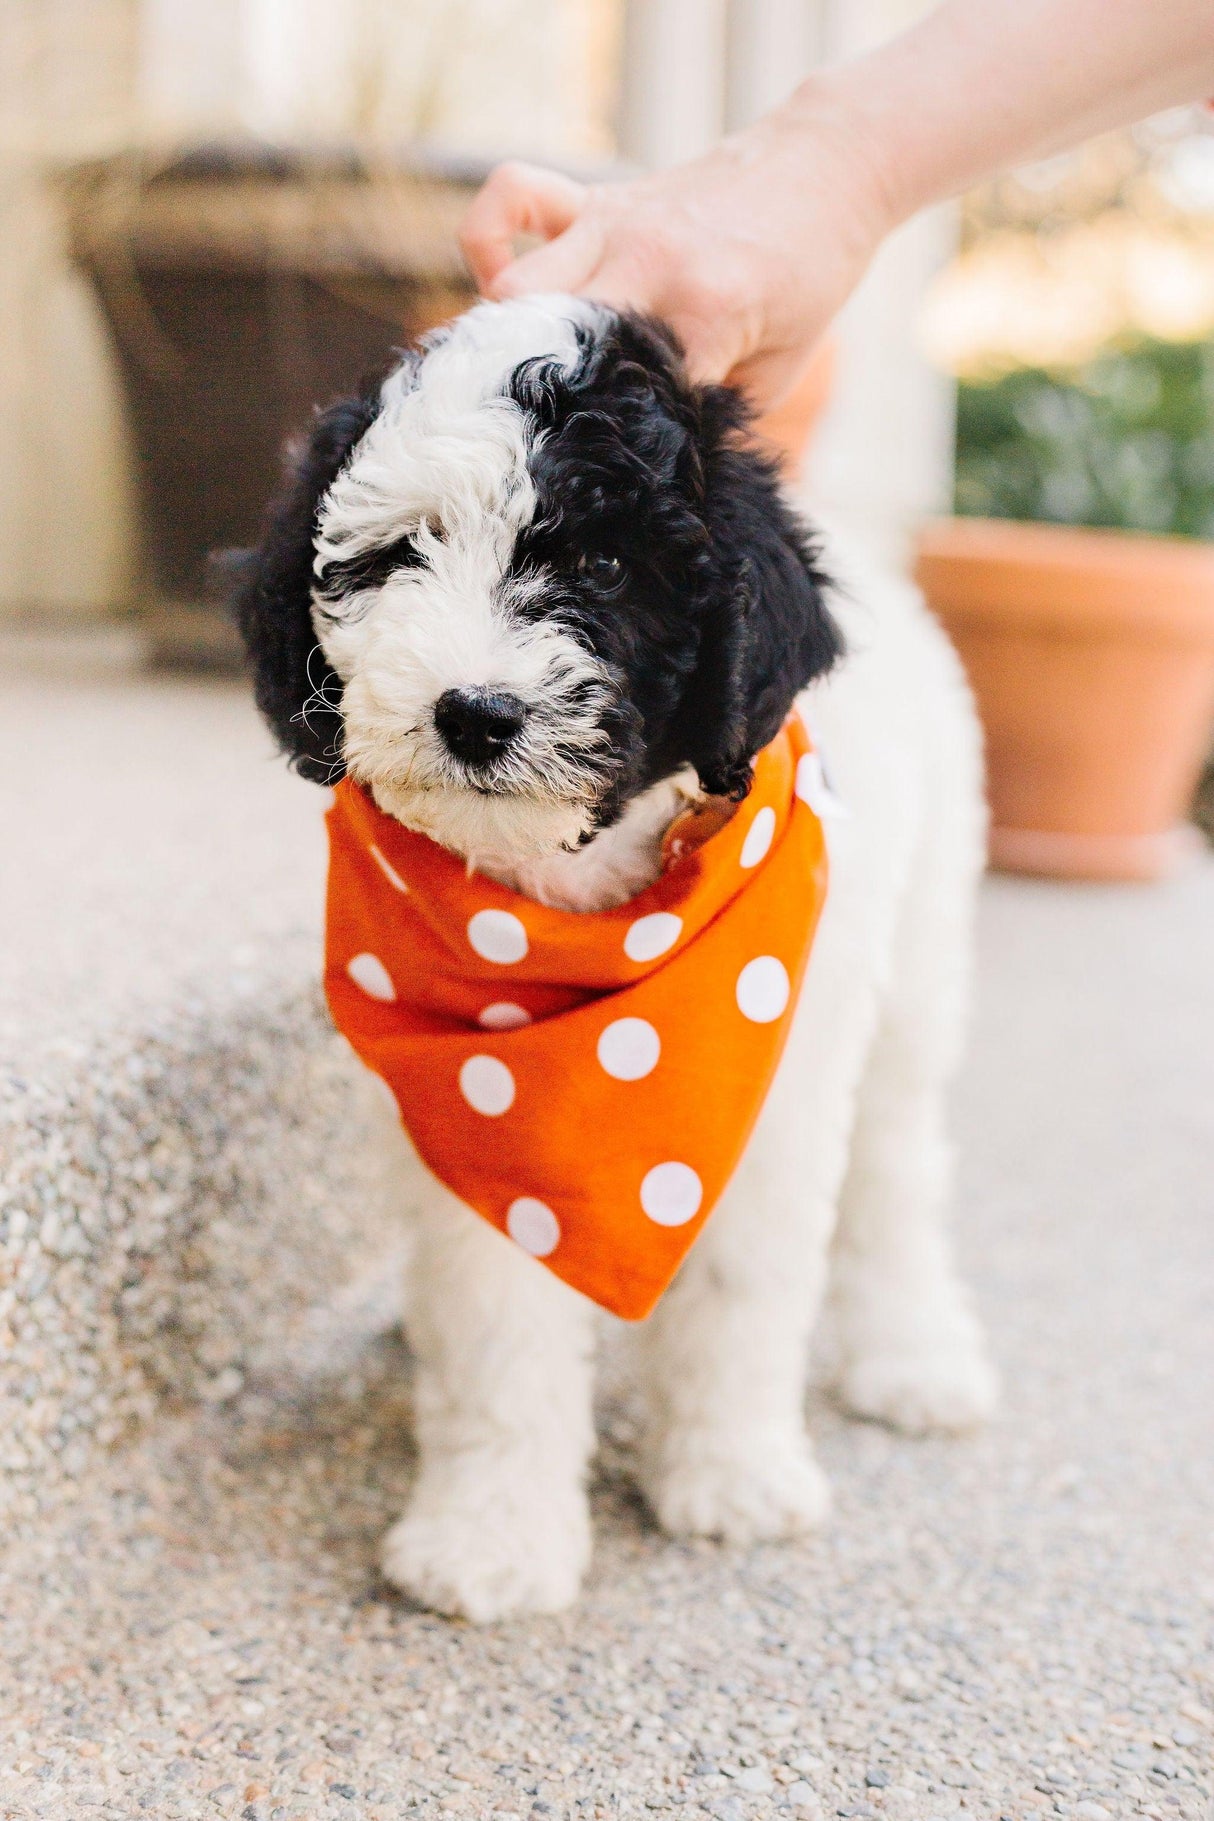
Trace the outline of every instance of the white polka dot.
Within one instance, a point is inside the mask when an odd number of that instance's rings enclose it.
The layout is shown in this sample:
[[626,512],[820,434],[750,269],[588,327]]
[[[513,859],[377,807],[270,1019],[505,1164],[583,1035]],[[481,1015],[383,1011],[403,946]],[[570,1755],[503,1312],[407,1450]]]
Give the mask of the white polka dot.
[[531,1023],[531,1015],[524,1007],[512,1002],[495,1002],[483,1008],[478,1015],[478,1023],[485,1029],[501,1031],[520,1028]]
[[478,1054],[467,1059],[460,1070],[459,1083],[463,1096],[475,1110],[485,1115],[495,1117],[507,1112],[515,1098],[515,1082],[511,1070],[497,1058]]
[[703,1193],[701,1181],[696,1172],[683,1162],[671,1161],[657,1165],[646,1174],[642,1182],[640,1197],[643,1211],[656,1224],[668,1227],[681,1226],[694,1217],[701,1205]]
[[391,865],[376,844],[370,844],[369,851],[386,877],[396,890],[402,893],[407,893],[408,888],[405,882]]
[[655,912],[637,919],[629,928],[624,940],[624,952],[633,962],[645,962],[656,958],[671,948],[678,939],[682,930],[682,919],[671,912]]
[[507,1212],[507,1229],[510,1235],[521,1248],[537,1258],[547,1257],[554,1251],[561,1238],[561,1230],[556,1215],[543,1201],[529,1197],[520,1197],[511,1204]]
[[763,806],[756,813],[747,832],[740,855],[740,864],[745,868],[752,868],[764,858],[770,849],[776,826],[775,810],[769,806]]
[[600,1035],[597,1046],[598,1060],[607,1074],[621,1081],[638,1080],[650,1074],[658,1062],[661,1048],[659,1035],[654,1026],[644,1019],[630,1017],[617,1020],[606,1026]]
[[397,996],[394,984],[383,962],[374,954],[363,952],[353,957],[347,965],[347,974],[361,990],[370,997],[385,1003],[395,1002]]
[[795,788],[796,794],[821,819],[846,816],[847,809],[830,785],[819,753],[815,751],[802,755],[797,764]]
[[769,1023],[778,1019],[787,1006],[791,993],[791,983],[786,969],[778,958],[771,956],[760,956],[751,961],[741,970],[736,983],[737,1004],[745,1017],[756,1023]]
[[499,964],[506,965],[521,961],[528,954],[528,939],[524,924],[513,913],[497,909],[485,909],[474,914],[467,926],[468,939],[475,952],[484,959]]

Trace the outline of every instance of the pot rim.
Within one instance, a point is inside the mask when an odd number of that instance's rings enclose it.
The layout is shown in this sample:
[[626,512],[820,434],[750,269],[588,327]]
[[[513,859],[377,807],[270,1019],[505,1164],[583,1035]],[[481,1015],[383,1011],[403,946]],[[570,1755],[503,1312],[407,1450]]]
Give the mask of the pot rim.
[[933,607],[947,620],[1026,626],[1038,631],[1071,632],[1094,638],[1132,634],[1214,646],[1214,545],[1188,539],[1114,530],[995,519],[955,518],[930,521],[922,527],[916,544],[915,577]]

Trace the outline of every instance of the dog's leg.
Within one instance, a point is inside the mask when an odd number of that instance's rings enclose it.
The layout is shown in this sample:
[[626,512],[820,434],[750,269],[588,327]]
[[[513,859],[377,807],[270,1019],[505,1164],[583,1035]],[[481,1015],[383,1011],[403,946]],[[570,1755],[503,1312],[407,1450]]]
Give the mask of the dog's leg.
[[429,1204],[418,1214],[407,1302],[407,1327],[417,1358],[415,1405],[420,1464],[409,1508],[384,1541],[382,1559],[386,1577],[428,1606],[485,1623],[513,1613],[559,1610],[574,1601],[590,1554],[590,1528],[584,1481],[592,1443],[593,1310],[587,1303],[459,1203],[433,1187]]
[[803,1406],[809,1340],[822,1293],[858,1078],[871,1027],[873,996],[862,976],[832,953],[843,926],[837,919],[823,940],[784,1059],[740,1168],[675,1280],[639,1336],[650,1416],[642,1460],[644,1489],[661,1524],[672,1533],[710,1534],[740,1543],[799,1532],[821,1523],[829,1507],[828,1489],[806,1433]]
[[966,1293],[955,1272],[944,1223],[952,1161],[944,1129],[943,1090],[895,1015],[883,1028],[875,1044],[861,1098],[852,1163],[841,1202],[832,1291],[838,1319],[840,1397],[855,1413],[889,1422],[911,1433],[969,1428],[991,1414],[998,1386]]
[[649,1323],[642,1342],[649,1390],[649,1417],[641,1464],[642,1485],[659,1522],[670,1533],[714,1535],[739,1544],[801,1532],[822,1522],[829,1509],[829,1486],[814,1458],[802,1411],[808,1339],[819,1299],[833,1209],[821,1198],[757,1237],[745,1213],[728,1195]]
[[965,1290],[956,1275],[945,1225],[952,1161],[945,1125],[946,1089],[961,1049],[971,941],[969,880],[961,876],[955,843],[920,872],[913,895],[903,909],[893,972],[860,1089],[850,1165],[843,1192],[833,1262],[832,1300],[838,1316],[840,1397],[855,1413],[889,1422],[911,1433],[970,1428],[992,1412],[998,1385]]

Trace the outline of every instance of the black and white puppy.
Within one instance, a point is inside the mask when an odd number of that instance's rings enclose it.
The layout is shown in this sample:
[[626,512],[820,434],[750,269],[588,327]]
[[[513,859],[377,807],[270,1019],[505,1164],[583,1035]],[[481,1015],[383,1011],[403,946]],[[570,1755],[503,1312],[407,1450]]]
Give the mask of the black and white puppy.
[[492,853],[507,863],[584,843],[649,786],[690,765],[710,794],[745,795],[752,755],[775,735],[798,689],[831,666],[840,648],[807,540],[766,465],[738,436],[746,415],[736,392],[688,387],[672,339],[655,324],[564,302],[476,310],[362,398],[338,402],[320,417],[262,552],[257,585],[244,596],[243,619],[263,710],[302,774],[330,783],[348,769],[391,814],[464,853]]
[[[583,912],[622,903],[657,877],[665,828],[697,794],[745,796],[755,754],[772,739],[801,691],[849,814],[833,820],[831,890],[784,1059],[742,1164],[657,1312],[638,1330],[651,1410],[641,1469],[653,1509],[666,1528],[744,1541],[794,1532],[822,1519],[827,1495],[800,1414],[807,1349],[833,1249],[840,1392],[855,1410],[915,1429],[969,1425],[989,1409],[995,1383],[942,1233],[949,1163],[941,1110],[963,1020],[972,898],[983,838],[978,732],[953,656],[911,589],[883,575],[849,590],[861,605],[829,607],[815,548],[770,467],[747,440],[745,407],[730,389],[690,385],[674,340],[658,324],[562,296],[480,305],[405,357],[381,386],[323,411],[295,462],[237,601],[261,708],[297,770],[323,784],[349,773],[392,815],[529,897]],[[406,1318],[418,1361],[419,1477],[408,1512],[385,1542],[385,1572],[425,1602],[478,1619],[560,1607],[574,1598],[590,1551],[584,1481],[591,1452],[592,1307],[466,1209],[420,1166],[395,1120],[383,1136],[415,1235]]]

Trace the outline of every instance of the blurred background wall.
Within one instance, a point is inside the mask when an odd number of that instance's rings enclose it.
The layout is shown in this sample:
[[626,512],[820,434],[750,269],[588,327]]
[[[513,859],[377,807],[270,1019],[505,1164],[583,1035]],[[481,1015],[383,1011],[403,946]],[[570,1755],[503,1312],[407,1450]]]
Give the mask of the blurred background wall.
[[74,613],[103,610],[126,602],[132,585],[134,525],[126,437],[119,393],[100,320],[86,285],[65,259],[59,218],[45,180],[55,162],[113,149],[137,131],[138,0],[0,0],[0,310],[0,611],[34,607]]
[[[129,431],[105,330],[88,287],[69,261],[55,175],[67,164],[132,148],[165,149],[219,139],[396,149],[409,144],[476,159],[521,153],[570,165],[663,164],[695,152],[779,99],[814,62],[860,46],[898,27],[916,8],[906,0],[206,0],[0,0],[0,370],[0,613],[82,615],[125,609],[138,596],[139,546]],[[909,227],[886,250],[840,327],[842,353],[836,399],[816,453],[817,491],[895,549],[916,517],[946,503],[951,485],[951,385],[918,351],[916,301],[953,242],[949,211]]]

